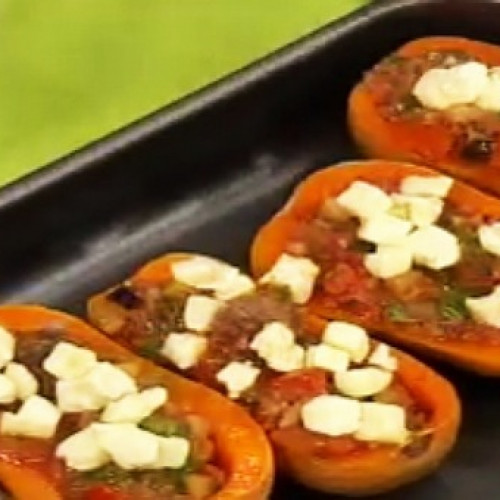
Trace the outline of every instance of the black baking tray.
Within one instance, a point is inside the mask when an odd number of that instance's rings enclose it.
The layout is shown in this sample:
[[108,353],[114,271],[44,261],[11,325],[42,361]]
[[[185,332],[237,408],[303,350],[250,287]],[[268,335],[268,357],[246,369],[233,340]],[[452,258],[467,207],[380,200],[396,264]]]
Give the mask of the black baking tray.
[[[127,276],[136,266],[161,253],[174,250],[203,252],[246,266],[248,246],[257,228],[280,206],[298,180],[319,167],[360,156],[350,140],[345,124],[346,98],[349,90],[365,69],[406,40],[425,35],[461,35],[500,44],[500,2],[451,0],[380,1],[338,22],[332,24],[237,73],[3,189],[0,194],[0,300],[7,302],[36,302],[79,313],[84,311],[85,298]],[[500,498],[500,382],[459,374],[444,367],[438,367],[456,383],[465,405],[463,429],[457,447],[445,465],[433,476],[393,493],[380,497],[388,500]],[[319,499],[331,497],[306,490],[280,477],[272,497],[278,499]]]

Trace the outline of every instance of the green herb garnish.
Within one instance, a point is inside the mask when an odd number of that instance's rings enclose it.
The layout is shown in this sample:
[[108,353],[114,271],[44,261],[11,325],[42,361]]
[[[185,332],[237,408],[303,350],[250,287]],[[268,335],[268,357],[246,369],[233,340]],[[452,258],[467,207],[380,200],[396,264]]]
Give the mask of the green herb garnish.
[[388,305],[385,309],[386,316],[392,321],[396,322],[400,322],[411,321],[412,319],[408,314],[406,310],[402,304],[398,303],[393,303]]
[[153,414],[145,419],[140,423],[140,427],[155,434],[166,437],[174,436],[189,437],[189,429],[188,425],[171,418],[158,414]]
[[458,321],[466,319],[470,317],[465,303],[467,296],[460,290],[451,288],[446,290],[440,301],[439,310],[441,316],[444,320],[451,321]]

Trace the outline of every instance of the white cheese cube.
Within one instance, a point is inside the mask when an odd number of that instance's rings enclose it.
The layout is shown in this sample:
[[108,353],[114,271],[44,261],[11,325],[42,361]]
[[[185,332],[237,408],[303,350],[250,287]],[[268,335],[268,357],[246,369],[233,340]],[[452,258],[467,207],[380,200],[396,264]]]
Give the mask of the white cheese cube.
[[383,343],[379,343],[375,348],[371,354],[368,359],[368,363],[372,365],[377,366],[383,369],[390,371],[395,371],[398,365],[398,361],[396,357],[391,354],[390,349],[388,345]]
[[431,226],[423,227],[416,230],[408,237],[408,241],[413,253],[413,258],[416,263],[434,270],[440,270],[452,266],[457,263],[460,259],[461,252],[458,238],[450,232],[438,226],[432,225]]
[[361,402],[361,423],[359,429],[355,432],[354,437],[359,440],[364,441],[371,441],[391,444],[404,445],[408,441],[409,433],[406,427],[406,414],[404,408],[396,405],[371,402]]
[[403,179],[400,186],[400,190],[403,194],[407,195],[424,196],[442,198],[446,198],[447,195],[453,184],[453,179],[449,177],[440,175],[424,176],[410,175]]
[[345,372],[340,372],[335,375],[335,384],[338,390],[344,395],[355,398],[362,398],[375,395],[387,388],[391,384],[393,377],[392,372],[387,371],[374,367],[365,367],[363,368],[352,369]]
[[478,234],[479,240],[482,247],[487,251],[497,256],[500,256],[500,222],[496,222],[489,225],[483,225],[479,227]]
[[106,464],[110,461],[110,455],[100,446],[94,431],[90,428],[86,428],[72,435],[71,435],[59,444],[56,449],[56,456],[64,461],[67,467],[79,471],[87,471],[99,468]]
[[67,380],[80,377],[88,372],[97,365],[97,358],[95,353],[89,349],[83,348],[67,342],[59,342],[54,348],[50,354],[43,362],[43,366],[44,370],[53,375],[59,379]]
[[472,317],[477,323],[489,325],[500,328],[500,286],[496,286],[493,292],[488,295],[476,298],[467,298],[465,301],[466,306]]
[[239,274],[239,270],[235,267],[231,266],[212,258],[204,256],[196,256],[182,260],[172,263],[171,268],[174,278],[180,282],[196,288],[207,290],[214,290],[222,286],[226,286],[229,281]]
[[14,358],[15,350],[15,337],[8,330],[1,326],[0,327],[0,369],[2,368]]
[[177,436],[172,436],[168,437],[158,437],[159,449],[159,456],[157,460],[153,465],[152,468],[159,469],[163,468],[176,469],[183,467],[186,463],[190,452],[190,442],[185,438]]
[[80,412],[98,410],[102,408],[108,403],[108,399],[98,392],[94,386],[89,383],[84,377],[79,379],[65,380],[58,380],[56,383],[56,399],[58,408],[63,412]]
[[109,423],[133,423],[137,424],[150,415],[160,407],[167,401],[167,393],[166,389],[159,387],[147,389],[137,394],[129,394],[116,401],[110,402],[104,410],[101,416],[101,421]]
[[364,264],[367,270],[374,276],[380,278],[385,279],[400,275],[407,272],[411,269],[413,260],[413,255],[409,245],[405,244],[399,245],[379,245],[374,253],[371,253],[364,256]]
[[394,210],[405,212],[406,217],[410,222],[419,227],[431,225],[438,220],[442,212],[444,205],[443,200],[437,197],[427,196],[415,196],[398,194],[394,194],[392,198],[394,201]]
[[128,394],[136,393],[138,391],[136,381],[129,374],[119,367],[108,362],[100,362],[88,373],[84,377],[95,391],[104,398],[110,401],[116,400]]
[[8,377],[3,374],[0,374],[0,404],[10,404],[16,400],[16,388],[14,384]]
[[276,352],[269,356],[264,358],[268,366],[272,369],[279,372],[289,372],[303,368],[305,361],[305,351],[303,347],[297,344],[280,351]]
[[412,223],[399,217],[383,213],[385,214],[377,214],[365,219],[362,219],[361,225],[358,231],[358,237],[363,240],[378,244],[392,244],[397,243],[403,239],[409,233],[412,228]]
[[203,295],[192,295],[187,299],[184,311],[184,324],[187,329],[199,332],[208,330],[214,317],[223,304],[219,301]]
[[159,457],[159,440],[157,436],[152,433],[141,429],[130,423],[93,423],[90,427],[95,434],[99,445],[110,455],[113,461],[122,468],[127,470],[138,469],[146,469],[153,468]]
[[23,365],[19,363],[11,362],[5,367],[5,376],[12,382],[15,387],[16,397],[23,400],[37,393],[39,385],[37,380],[33,374]]
[[309,259],[304,257],[296,257],[286,254],[282,254],[268,273],[263,276],[260,280],[261,283],[287,287],[291,294],[293,302],[300,304],[307,303],[313,292],[315,281],[320,271],[319,267],[315,263]]
[[369,337],[364,329],[360,326],[345,322],[339,321],[333,321],[328,323],[323,334],[323,342],[333,347],[341,349],[347,352],[353,362],[359,363],[363,361],[369,353],[370,345]]
[[337,203],[342,207],[352,214],[358,217],[367,218],[385,212],[390,209],[392,205],[392,201],[389,195],[384,191],[375,185],[362,181],[353,181],[350,186],[337,196]]
[[184,370],[192,367],[196,365],[205,351],[207,346],[207,339],[191,333],[171,333],[165,340],[160,353],[168,359],[179,368]]
[[323,344],[309,346],[306,351],[305,366],[310,367],[321,368],[333,372],[347,371],[350,361],[349,355],[346,351]]
[[488,81],[476,101],[477,106],[486,111],[500,112],[500,67],[495,67],[490,69],[488,76]]
[[249,294],[255,290],[255,282],[249,277],[243,274],[238,274],[232,277],[215,289],[215,297],[220,300],[227,301],[243,295]]
[[301,416],[304,427],[308,430],[334,437],[354,433],[359,429],[361,418],[361,405],[359,401],[334,395],[321,395],[312,399],[303,405],[301,412]]
[[250,348],[256,351],[261,358],[265,359],[274,355],[293,346],[295,342],[294,332],[283,323],[275,321],[265,325],[262,330],[257,333],[250,344]]
[[60,412],[56,406],[48,400],[38,395],[34,395],[26,399],[17,413],[4,412],[1,419],[0,426],[0,433],[6,435],[22,436],[36,438],[47,439],[52,437],[55,433],[61,416]]
[[443,110],[456,105],[471,104],[476,101],[484,90],[488,82],[488,69],[484,64],[476,62],[468,62],[448,68],[434,68],[430,69],[423,74],[417,82],[413,89],[413,95],[426,107],[430,109]]
[[217,381],[226,386],[229,397],[235,399],[239,398],[242,393],[254,385],[255,382],[260,373],[260,369],[247,362],[247,363],[235,361],[230,363],[217,373],[216,377]]

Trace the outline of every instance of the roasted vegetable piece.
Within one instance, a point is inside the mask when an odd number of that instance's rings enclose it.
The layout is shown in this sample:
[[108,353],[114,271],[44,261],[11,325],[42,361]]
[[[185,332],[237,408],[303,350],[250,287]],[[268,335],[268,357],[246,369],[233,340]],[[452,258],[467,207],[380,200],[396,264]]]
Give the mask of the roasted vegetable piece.
[[[0,308],[0,360],[8,363],[2,376],[9,377],[22,367],[35,377],[36,385],[26,385],[26,377],[15,377],[18,398],[28,398],[6,405],[5,378],[0,406],[0,483],[18,500],[41,498],[45,500],[72,499],[186,499],[254,500],[267,498],[273,477],[272,454],[264,433],[238,406],[210,389],[189,381],[136,356],[81,321],[63,313],[35,306],[5,306]],[[136,400],[148,393],[150,407],[138,406]],[[180,442],[187,454],[177,463]],[[153,453],[154,465],[146,462],[148,453]],[[36,413],[26,408],[34,403],[38,404]],[[77,411],[76,407],[92,407],[96,408]],[[79,439],[70,443],[70,438],[79,435]],[[22,394],[21,387],[33,394]],[[50,420],[55,413],[60,421]],[[12,337],[16,345],[12,351]],[[96,467],[96,460],[103,464]]]
[[[335,165],[313,174],[298,186],[288,204],[259,231],[252,246],[252,268],[257,277],[269,271],[282,254],[287,252],[309,258],[319,266],[320,272],[306,306],[310,312],[321,317],[356,321],[373,331],[382,338],[480,374],[500,376],[500,306],[496,305],[499,285],[500,249],[496,245],[500,207],[499,201],[461,183],[424,168],[408,164],[376,160]],[[355,214],[364,208],[367,212],[361,217]],[[362,246],[371,240],[370,247]]]
[[426,37],[409,42],[387,57],[366,73],[352,91],[349,101],[349,121],[353,137],[369,157],[406,161],[428,165],[497,195],[500,191],[500,47],[481,42],[452,37]]
[[[277,461],[285,473],[313,489],[349,495],[365,495],[389,490],[423,476],[436,468],[453,446],[460,419],[460,405],[453,387],[429,368],[409,356],[371,340],[363,329],[353,324],[332,323],[307,315],[291,301],[292,294],[285,288],[268,283],[255,286],[232,266],[200,255],[170,254],[148,263],[124,283],[91,298],[88,305],[90,321],[117,342],[166,366],[173,366],[190,378],[226,393],[245,407],[266,431],[275,450]],[[119,298],[130,294],[136,298],[133,308]],[[383,412],[376,424],[369,412]]]

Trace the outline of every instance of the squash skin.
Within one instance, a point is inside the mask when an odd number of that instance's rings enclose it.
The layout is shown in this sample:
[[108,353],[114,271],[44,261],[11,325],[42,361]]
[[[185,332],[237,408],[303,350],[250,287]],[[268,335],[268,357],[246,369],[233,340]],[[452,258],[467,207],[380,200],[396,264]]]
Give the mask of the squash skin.
[[[301,447],[285,433],[280,440],[280,431],[270,433],[269,437],[274,449],[277,463],[280,470],[310,488],[328,493],[342,494],[350,496],[363,496],[386,492],[399,486],[416,480],[428,474],[438,467],[454,445],[461,420],[461,406],[457,395],[451,384],[428,367],[398,350],[394,350],[394,354],[398,357],[402,381],[414,392],[416,398],[432,409],[432,417],[429,424],[435,431],[432,441],[427,450],[418,457],[407,457],[397,452],[394,447],[380,447],[352,456],[328,458],[318,456],[314,449],[313,438],[301,441]],[[142,286],[167,284],[172,277],[170,267],[172,262],[187,258],[191,255],[179,253],[164,255],[144,265],[128,280],[133,285]],[[320,336],[325,326],[325,320],[302,311],[304,328],[313,335]],[[93,303],[103,300],[108,290],[91,298],[88,304],[89,317],[92,323],[99,327],[100,319],[96,317]]]
[[[500,136],[495,141],[495,148],[488,162],[480,162],[470,161],[460,156],[454,147],[456,135],[440,123],[424,123],[418,120],[388,119],[379,112],[366,85],[361,81],[353,89],[349,97],[348,112],[348,120],[351,134],[363,153],[368,157],[411,162],[428,166],[465,181],[481,189],[500,196]],[[435,51],[457,50],[470,54],[482,62],[491,66],[500,66],[500,47],[485,43],[457,37],[426,37],[409,42],[397,50],[394,54],[411,58]]]
[[[314,218],[326,197],[337,195],[358,178],[375,183],[381,178],[398,181],[409,175],[436,176],[441,174],[424,167],[404,163],[381,160],[367,160],[356,162],[349,162],[330,167],[312,174],[298,186],[286,206],[261,228],[253,242],[251,252],[251,266],[255,276],[260,276],[270,269],[283,250],[290,235],[299,222]],[[500,376],[500,338],[497,344],[486,345],[449,339],[445,341],[436,338],[423,324],[394,323],[386,319],[378,321],[365,321],[361,318],[355,317],[343,310],[331,307],[326,310],[314,302],[314,297],[306,306],[311,313],[327,319],[337,319],[356,322],[369,329],[375,331],[377,336],[411,350],[452,364],[458,367],[481,375],[492,376]],[[455,181],[447,199],[471,208],[471,212],[500,219],[500,201],[477,190],[459,181]]]
[[[274,469],[271,449],[264,434],[248,415],[237,406],[217,393],[199,384],[189,381],[136,356],[110,340],[82,321],[65,313],[36,306],[0,306],[0,324],[10,330],[29,335],[38,329],[53,325],[63,328],[69,340],[73,339],[93,350],[124,362],[133,362],[138,364],[138,379],[145,378],[168,388],[170,401],[176,404],[182,410],[199,414],[214,423],[213,431],[219,458],[228,475],[225,485],[210,500],[261,500],[267,498],[271,488]],[[64,500],[52,479],[27,467],[22,463],[14,463],[2,459],[0,442],[0,483],[4,484],[17,500],[27,500],[41,498],[48,500]]]

